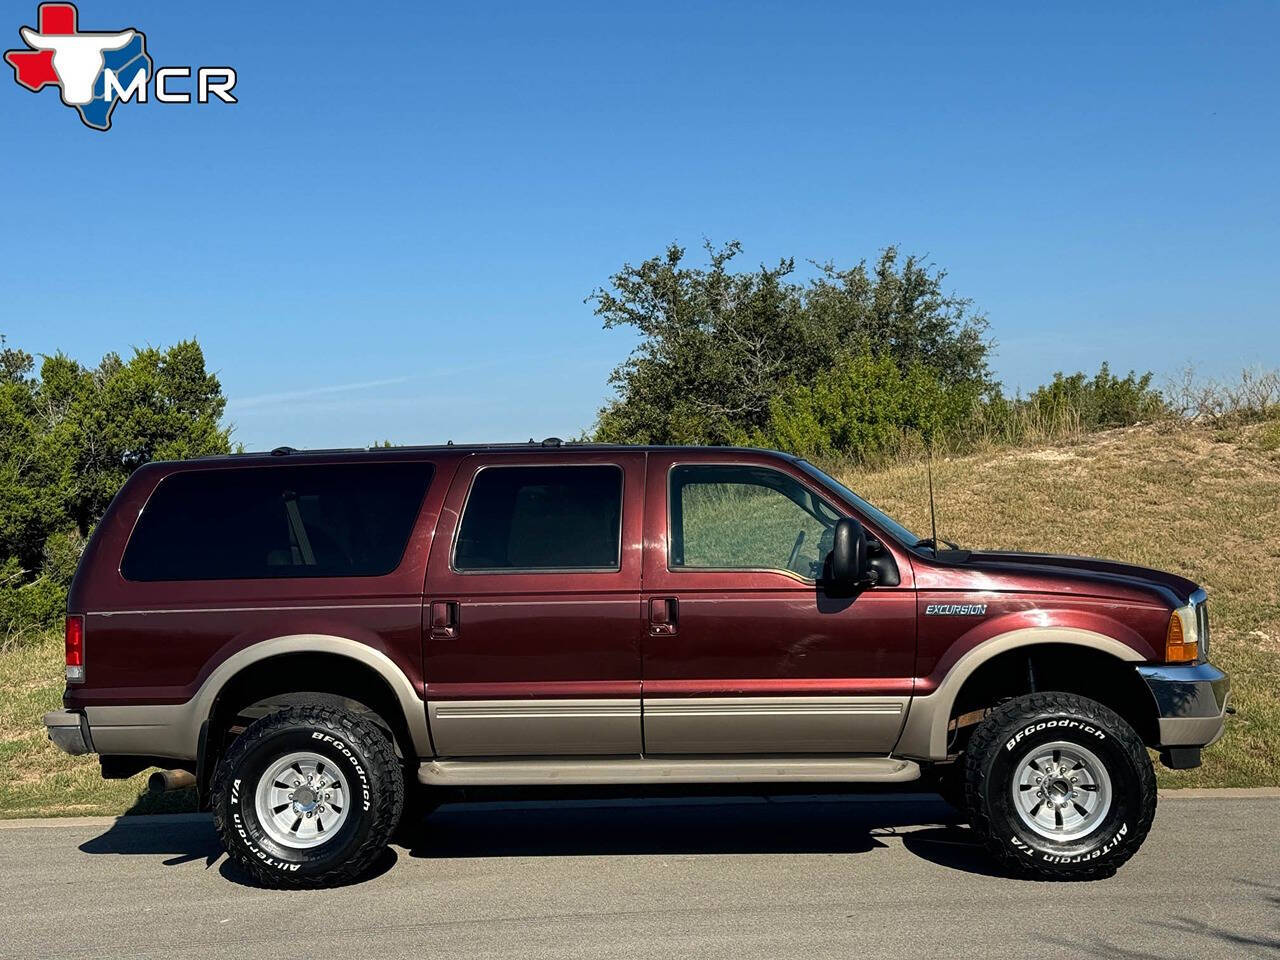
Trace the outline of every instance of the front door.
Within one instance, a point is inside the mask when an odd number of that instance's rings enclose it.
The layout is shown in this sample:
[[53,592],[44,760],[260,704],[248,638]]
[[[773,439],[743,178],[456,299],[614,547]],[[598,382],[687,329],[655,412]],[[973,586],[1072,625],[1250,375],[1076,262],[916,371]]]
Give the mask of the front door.
[[438,756],[638,755],[641,751],[640,646],[643,628],[640,588],[644,454],[573,453],[567,450],[529,455],[473,455],[462,462],[442,510],[428,569],[424,615],[424,670],[431,736]]
[[911,694],[915,641],[915,609],[909,562],[898,557],[899,585],[870,587],[848,596],[829,596],[820,583],[836,520],[853,512],[816,487],[802,471],[774,458],[745,452],[730,462],[682,461],[680,454],[650,454],[646,490],[646,547],[643,589],[647,621],[644,658],[644,736],[646,754],[707,754],[888,753],[899,735]]

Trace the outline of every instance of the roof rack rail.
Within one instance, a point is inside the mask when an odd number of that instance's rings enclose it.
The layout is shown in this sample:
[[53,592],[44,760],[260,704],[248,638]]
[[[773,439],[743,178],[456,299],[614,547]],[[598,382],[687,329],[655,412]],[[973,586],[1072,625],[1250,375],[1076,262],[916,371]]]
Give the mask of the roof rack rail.
[[490,452],[528,452],[532,449],[554,450],[605,451],[628,451],[696,449],[700,451],[715,450],[753,450],[795,459],[792,455],[758,448],[730,447],[707,447],[683,445],[638,445],[599,443],[554,437],[548,437],[540,441],[531,437],[527,442],[461,443],[451,440],[444,443],[424,444],[394,444],[388,447],[296,448],[284,444],[268,451],[242,451],[224,454],[213,454],[192,458],[198,460],[232,460],[273,459],[279,457],[318,457],[348,454],[379,455],[448,452],[463,454]]

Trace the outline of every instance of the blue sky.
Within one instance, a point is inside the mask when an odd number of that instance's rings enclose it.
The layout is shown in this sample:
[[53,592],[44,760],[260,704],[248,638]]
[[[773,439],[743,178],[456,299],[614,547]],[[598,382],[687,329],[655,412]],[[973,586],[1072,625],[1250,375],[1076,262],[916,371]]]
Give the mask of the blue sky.
[[[571,436],[589,425],[607,392],[606,375],[632,344],[625,331],[603,331],[583,298],[625,261],[640,261],[673,241],[742,240],[746,267],[787,255],[851,264],[890,243],[928,255],[990,316],[997,372],[1009,387],[1033,387],[1056,369],[1094,368],[1102,360],[1165,374],[1193,361],[1206,376],[1280,362],[1280,54],[1280,7],[1273,4],[900,5],[827,3],[461,4],[157,4],[82,1],[82,30],[143,29],[156,65],[230,64],[238,69],[237,106],[120,105],[109,133],[89,132],[51,89],[34,96],[0,75],[0,178],[5,190],[0,246],[0,329],[15,346],[94,362],[103,352],[197,336],[224,385],[237,438],[253,450],[282,443],[305,446]],[[18,26],[35,22],[35,2],[4,0],[0,48],[19,47]]]

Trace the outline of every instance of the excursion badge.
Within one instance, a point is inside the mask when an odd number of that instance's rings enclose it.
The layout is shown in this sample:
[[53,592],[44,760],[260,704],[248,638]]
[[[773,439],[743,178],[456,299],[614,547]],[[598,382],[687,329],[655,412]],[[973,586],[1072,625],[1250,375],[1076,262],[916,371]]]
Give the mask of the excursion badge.
[[983,603],[975,604],[927,604],[924,613],[928,616],[978,616],[985,615],[987,608],[987,604]]

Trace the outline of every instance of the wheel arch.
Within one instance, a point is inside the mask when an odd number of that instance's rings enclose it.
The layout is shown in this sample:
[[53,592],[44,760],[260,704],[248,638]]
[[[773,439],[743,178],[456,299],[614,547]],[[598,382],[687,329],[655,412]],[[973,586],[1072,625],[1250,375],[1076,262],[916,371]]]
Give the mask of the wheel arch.
[[290,695],[308,693],[356,704],[380,718],[403,756],[409,761],[433,755],[426,717],[425,704],[406,675],[383,652],[348,638],[314,634],[301,634],[272,638],[242,649],[215,668],[188,706],[188,720],[197,743],[198,778],[207,784],[210,771],[224,745],[222,741],[232,721],[245,710],[263,702],[287,702]]
[[[1154,702],[1131,667],[1147,659],[1133,647],[1103,634],[1078,628],[1032,627],[1013,630],[986,640],[960,656],[931,695],[914,697],[894,754],[915,758],[941,760],[948,756],[949,723],[978,686],[1017,665],[1025,673],[1029,663],[1035,676],[1037,663],[1041,664],[1040,675],[1032,684],[1037,690],[1056,690],[1090,696],[1105,690],[1103,702],[1129,720],[1146,740],[1145,719],[1148,714],[1154,723]],[[1141,687],[1141,696],[1127,703],[1114,691],[1127,689],[1134,693]],[[1089,670],[1106,681],[1091,685],[1088,677],[1077,676]],[[1008,692],[1008,696],[1029,692],[1026,685]],[[1082,661],[1080,671],[1069,663],[1072,659]],[[1134,685],[1130,687],[1124,677],[1130,677]]]

